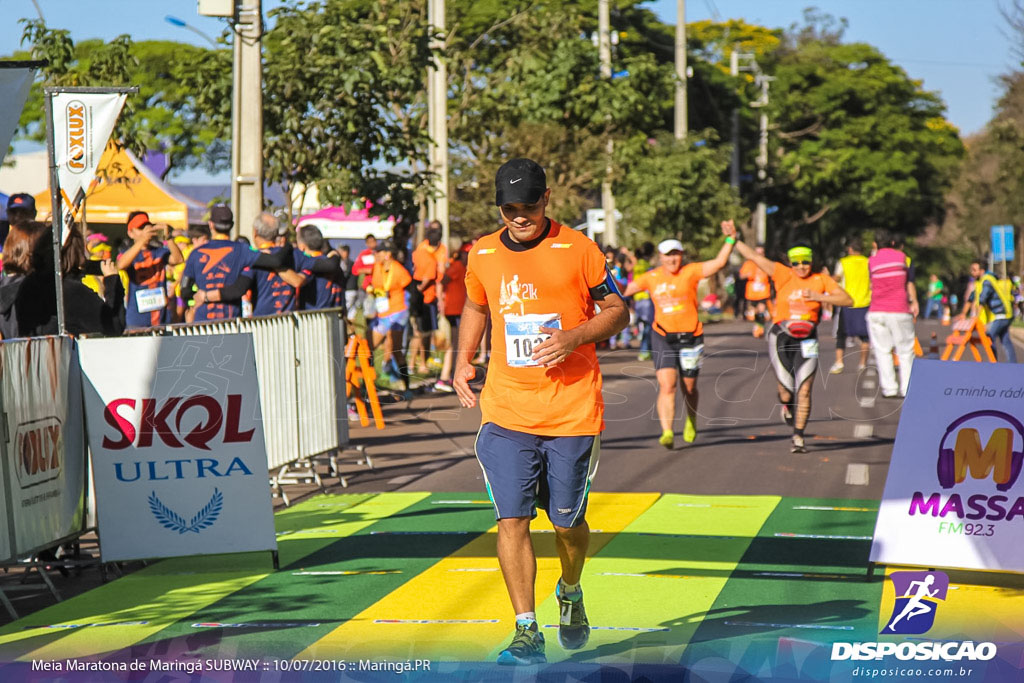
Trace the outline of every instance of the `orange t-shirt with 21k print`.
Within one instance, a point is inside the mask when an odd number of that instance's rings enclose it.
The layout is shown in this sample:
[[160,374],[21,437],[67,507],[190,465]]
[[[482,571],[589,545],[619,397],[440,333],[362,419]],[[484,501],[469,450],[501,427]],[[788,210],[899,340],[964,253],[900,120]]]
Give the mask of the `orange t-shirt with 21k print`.
[[507,429],[543,436],[583,436],[599,434],[604,428],[601,375],[594,344],[581,345],[561,363],[550,367],[515,365],[528,362],[529,352],[537,341],[520,334],[517,320],[529,315],[538,319],[558,319],[561,330],[571,330],[594,317],[596,311],[589,290],[606,281],[605,259],[598,246],[584,235],[551,220],[545,235],[527,245],[514,242],[504,229],[481,238],[470,251],[465,281],[468,299],[488,309],[492,327],[492,353],[480,402],[483,423],[492,422]]
[[673,274],[664,266],[647,271],[633,281],[644,291],[649,291],[654,304],[654,321],[659,333],[691,333],[698,336],[702,334],[704,328],[698,317],[697,306],[697,287],[703,276],[703,263],[691,263],[682,267],[677,273]]
[[817,324],[820,315],[821,303],[807,299],[802,295],[805,289],[821,294],[825,293],[834,294],[843,290],[831,277],[822,273],[815,273],[806,278],[800,278],[794,274],[791,268],[780,263],[776,263],[772,273],[772,278],[776,288],[776,304],[772,322],[778,323],[788,320],[804,320]]

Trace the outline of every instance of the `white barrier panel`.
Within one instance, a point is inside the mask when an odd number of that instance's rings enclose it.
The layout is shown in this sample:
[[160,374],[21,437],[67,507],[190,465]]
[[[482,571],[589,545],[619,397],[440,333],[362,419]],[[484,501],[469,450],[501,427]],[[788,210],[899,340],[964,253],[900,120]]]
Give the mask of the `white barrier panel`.
[[210,336],[157,337],[85,340],[81,344],[87,425],[93,460],[102,555],[106,561],[276,549],[261,413],[252,339],[247,333]]
[[291,315],[245,319],[239,321],[242,329],[251,331],[256,352],[256,362],[267,444],[268,465],[275,469],[298,458],[299,430],[298,418],[300,399],[296,383],[295,322]]
[[1024,572],[1024,546],[1020,530],[1024,522],[1024,426],[1020,418],[1024,401],[1024,366],[1015,364],[958,363],[919,359],[914,362],[911,386],[903,407],[871,550],[870,560],[880,563]]
[[[344,399],[339,401],[339,390],[344,395],[344,385],[337,383],[339,365],[344,378],[344,342],[338,330],[338,314],[313,311],[296,315],[295,345],[297,362],[296,373],[302,410],[299,414],[299,457],[308,457],[322,453],[347,442],[347,414],[339,417],[338,406],[344,411]],[[342,428],[346,438],[342,439]]]
[[7,427],[5,450],[7,461],[7,490],[13,526],[12,555],[24,556],[80,532],[83,527],[85,488],[85,449],[81,408],[81,385],[73,351],[74,342],[69,337],[48,337],[2,344],[3,368],[3,404]]

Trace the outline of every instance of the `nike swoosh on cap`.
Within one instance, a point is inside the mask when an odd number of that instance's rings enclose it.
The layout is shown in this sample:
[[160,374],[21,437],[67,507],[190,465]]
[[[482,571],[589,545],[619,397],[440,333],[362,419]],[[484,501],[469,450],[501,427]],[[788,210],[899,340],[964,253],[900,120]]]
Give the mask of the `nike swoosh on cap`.
[[514,184],[523,179],[520,177],[509,181],[509,184]]

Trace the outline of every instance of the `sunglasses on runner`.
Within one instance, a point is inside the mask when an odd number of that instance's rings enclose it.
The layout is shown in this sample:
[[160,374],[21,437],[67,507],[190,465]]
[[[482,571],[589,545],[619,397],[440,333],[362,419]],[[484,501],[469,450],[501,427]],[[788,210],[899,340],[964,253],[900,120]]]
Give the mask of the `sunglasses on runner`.
[[808,265],[812,265],[812,261],[808,260],[804,260],[800,261],[791,261],[790,264],[791,266]]

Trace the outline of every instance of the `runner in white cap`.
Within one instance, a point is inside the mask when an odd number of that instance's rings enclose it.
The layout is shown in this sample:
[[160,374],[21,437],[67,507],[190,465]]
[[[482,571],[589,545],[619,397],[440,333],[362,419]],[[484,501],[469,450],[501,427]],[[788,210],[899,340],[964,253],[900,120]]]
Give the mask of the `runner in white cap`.
[[696,420],[699,395],[696,384],[702,360],[703,346],[703,328],[698,316],[697,287],[701,279],[710,277],[726,265],[735,241],[736,230],[731,220],[720,224],[727,240],[713,260],[683,265],[685,248],[678,239],[666,239],[657,246],[662,258],[660,267],[647,271],[630,283],[624,293],[627,297],[641,291],[649,292],[656,308],[652,332],[652,351],[659,387],[656,406],[662,432],[658,442],[667,448],[672,448],[674,444],[673,421],[675,416],[676,386],[680,383],[686,404],[686,420],[683,433],[684,442],[693,442],[696,437]]

